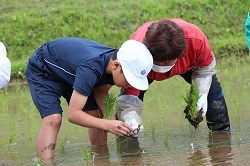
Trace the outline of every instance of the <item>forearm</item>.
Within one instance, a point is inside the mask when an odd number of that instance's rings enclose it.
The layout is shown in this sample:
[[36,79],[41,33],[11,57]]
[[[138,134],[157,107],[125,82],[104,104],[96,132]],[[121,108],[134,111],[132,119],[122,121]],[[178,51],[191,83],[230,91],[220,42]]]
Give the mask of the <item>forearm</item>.
[[104,116],[105,110],[105,102],[107,99],[108,94],[108,90],[113,86],[111,85],[105,85],[100,87],[99,87],[94,90],[94,93],[95,99],[97,103],[100,110],[101,110],[103,114]]
[[91,128],[96,128],[106,130],[106,120],[94,117],[86,113],[81,110],[69,110],[68,115],[68,119],[71,123],[76,124],[80,126]]
[[192,82],[195,82],[197,84],[199,93],[201,95],[205,93],[208,93],[212,82],[212,77],[215,73],[216,75],[216,70],[214,69],[216,64],[215,58],[209,66],[203,67],[197,66],[194,70],[193,74],[192,75]]

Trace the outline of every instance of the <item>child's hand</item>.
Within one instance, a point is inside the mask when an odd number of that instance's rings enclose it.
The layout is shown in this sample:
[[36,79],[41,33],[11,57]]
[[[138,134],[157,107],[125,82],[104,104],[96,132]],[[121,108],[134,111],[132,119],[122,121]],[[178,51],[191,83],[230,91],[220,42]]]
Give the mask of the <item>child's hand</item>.
[[112,133],[117,135],[120,136],[129,135],[127,134],[133,131],[132,127],[131,127],[123,122],[122,121],[114,120],[107,120],[106,126],[106,130],[111,132]]

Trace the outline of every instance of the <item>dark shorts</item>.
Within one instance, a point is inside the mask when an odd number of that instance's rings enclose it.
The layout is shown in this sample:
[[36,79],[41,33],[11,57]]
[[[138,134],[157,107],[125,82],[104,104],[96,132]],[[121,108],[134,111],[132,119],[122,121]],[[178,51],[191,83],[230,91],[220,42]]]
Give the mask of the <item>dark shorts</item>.
[[[46,63],[44,62],[42,50],[40,47],[29,59],[29,61],[26,70],[26,77],[30,90],[31,95],[34,103],[40,114],[42,118],[49,115],[56,114],[62,114],[63,111],[60,104],[62,104],[61,103],[60,99],[62,95],[66,100],[69,103],[73,90],[72,85],[68,85],[56,79],[51,72],[47,67]],[[83,109],[85,111],[90,110],[94,110],[98,109],[98,106],[95,100],[93,93],[92,92],[90,96],[89,96],[85,106]]]

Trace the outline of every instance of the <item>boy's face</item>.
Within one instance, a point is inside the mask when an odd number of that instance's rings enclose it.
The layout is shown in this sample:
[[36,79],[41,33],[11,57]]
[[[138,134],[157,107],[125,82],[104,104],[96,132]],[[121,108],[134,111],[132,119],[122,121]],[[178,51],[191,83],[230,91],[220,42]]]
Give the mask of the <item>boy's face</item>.
[[119,62],[115,61],[115,64],[114,62],[112,73],[114,82],[116,86],[126,88],[131,87],[131,86],[127,81],[124,74],[121,69],[121,66]]

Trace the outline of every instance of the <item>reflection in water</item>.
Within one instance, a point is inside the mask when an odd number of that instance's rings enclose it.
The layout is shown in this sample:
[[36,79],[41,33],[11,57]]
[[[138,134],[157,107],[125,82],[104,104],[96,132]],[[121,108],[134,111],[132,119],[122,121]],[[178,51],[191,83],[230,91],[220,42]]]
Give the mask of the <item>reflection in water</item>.
[[209,153],[208,151],[210,158],[210,162],[213,164],[222,164],[222,163],[228,166],[233,164],[230,162],[232,159],[233,154],[231,152],[232,148],[231,147],[231,141],[230,143],[231,137],[231,132],[225,131],[219,131],[209,134],[209,143],[208,147]]
[[231,133],[227,131],[216,131],[218,132],[209,133],[208,142],[208,153],[204,152],[204,150],[196,150],[193,154],[189,159],[191,159],[189,165],[215,165],[217,164],[222,165],[226,165],[226,166],[231,165],[233,164],[229,161],[232,161],[232,156],[233,154],[231,152],[231,141],[230,143],[231,137]]
[[107,145],[103,145],[105,146],[98,146],[93,148],[95,149],[93,149],[96,154],[97,152],[97,156],[95,157],[99,158],[95,160],[94,158],[93,161],[94,165],[98,165],[107,166],[111,165],[110,160],[111,159],[107,156],[111,155],[109,154],[109,150]]
[[118,155],[119,153],[120,159],[120,165],[140,165],[142,164],[142,160],[141,153],[143,153],[143,150],[140,148],[138,138],[126,137],[117,137],[116,141],[117,151]]

